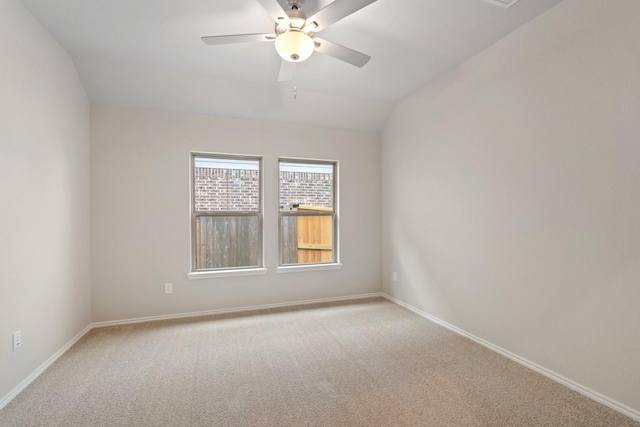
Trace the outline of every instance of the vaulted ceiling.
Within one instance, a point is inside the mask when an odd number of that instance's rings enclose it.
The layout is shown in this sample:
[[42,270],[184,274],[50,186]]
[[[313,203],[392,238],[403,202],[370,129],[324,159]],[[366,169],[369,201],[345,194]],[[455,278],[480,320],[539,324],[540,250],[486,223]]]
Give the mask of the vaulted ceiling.
[[[362,69],[325,55],[315,53],[306,61],[296,65],[295,80],[298,96],[293,98],[293,82],[277,82],[281,60],[272,43],[249,43],[210,47],[201,41],[201,36],[274,32],[274,22],[257,0],[22,0],[25,4],[71,55],[91,101],[97,103],[181,111],[368,131],[380,131],[396,103],[557,4],[562,0],[520,0],[507,9],[479,0],[378,0],[320,32],[323,38],[370,55],[372,59]],[[329,4],[331,0],[305,0],[303,7],[310,14]]]

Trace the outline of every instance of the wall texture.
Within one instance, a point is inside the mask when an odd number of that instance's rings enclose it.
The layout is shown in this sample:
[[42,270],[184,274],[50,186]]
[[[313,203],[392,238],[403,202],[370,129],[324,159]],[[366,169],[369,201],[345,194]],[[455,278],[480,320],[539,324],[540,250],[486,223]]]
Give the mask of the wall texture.
[[[640,412],[640,196],[640,119],[640,1],[567,0],[399,104],[384,129],[382,154],[384,290],[390,294],[441,319],[632,408]],[[392,271],[398,271],[398,281],[392,281]]]
[[[93,321],[103,321],[360,294],[380,291],[380,139],[378,134],[335,130],[189,114],[93,105],[91,117],[91,208],[93,303]],[[189,151],[255,155],[263,155],[264,183],[264,246],[266,275],[187,280],[190,262]],[[339,161],[340,254],[343,268],[337,270],[276,274],[278,251],[278,156],[289,158],[313,158]],[[174,283],[174,294],[164,295],[164,282]]]
[[[70,57],[18,0],[6,0],[0,6],[0,399],[8,393],[91,322],[90,287],[89,193],[89,103]],[[12,351],[11,332],[22,330],[23,346],[16,352]]]

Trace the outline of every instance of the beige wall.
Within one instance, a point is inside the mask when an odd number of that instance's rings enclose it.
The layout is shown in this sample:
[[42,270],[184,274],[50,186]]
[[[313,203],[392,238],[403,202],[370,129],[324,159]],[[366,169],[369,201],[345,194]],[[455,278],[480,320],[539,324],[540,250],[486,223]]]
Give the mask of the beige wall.
[[[190,114],[93,105],[91,116],[91,213],[94,321],[104,321],[360,294],[380,291],[380,140],[378,134],[345,131]],[[194,280],[186,279],[190,264],[189,151],[263,155],[265,207],[264,221],[266,265],[267,275]],[[341,260],[345,266],[338,270],[277,274],[278,156],[329,159],[339,160],[340,184]],[[164,295],[164,282],[173,282],[173,295]]]
[[[383,132],[383,279],[386,292],[449,323],[635,409],[640,410],[640,97],[640,1],[567,0],[399,104]],[[391,281],[393,270],[398,272],[398,282]]]
[[[91,322],[90,301],[89,182],[89,103],[70,57],[24,7],[19,0],[7,0],[0,7],[0,400],[23,380]],[[14,330],[22,330],[23,345],[17,352],[12,352],[11,335]]]

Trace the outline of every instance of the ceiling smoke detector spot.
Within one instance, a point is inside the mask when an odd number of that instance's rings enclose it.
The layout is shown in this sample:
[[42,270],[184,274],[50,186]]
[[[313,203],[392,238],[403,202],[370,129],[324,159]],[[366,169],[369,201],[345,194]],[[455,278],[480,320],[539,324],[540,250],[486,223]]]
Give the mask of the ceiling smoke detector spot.
[[514,5],[519,0],[481,0],[483,1],[490,4],[504,8],[508,8]]

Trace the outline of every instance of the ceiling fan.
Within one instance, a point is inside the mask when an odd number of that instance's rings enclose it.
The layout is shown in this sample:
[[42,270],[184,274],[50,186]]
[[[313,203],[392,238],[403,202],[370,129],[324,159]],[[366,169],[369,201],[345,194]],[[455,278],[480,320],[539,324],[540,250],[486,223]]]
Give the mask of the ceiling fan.
[[293,73],[291,64],[304,61],[315,51],[328,55],[358,67],[362,67],[370,60],[370,56],[321,38],[315,35],[332,24],[346,17],[377,0],[335,0],[320,10],[310,15],[303,11],[304,0],[257,0],[276,23],[274,33],[268,33],[207,36],[201,38],[203,42],[209,45],[218,45],[251,42],[260,42],[275,41],[275,49],[282,59],[279,81],[290,80]]

